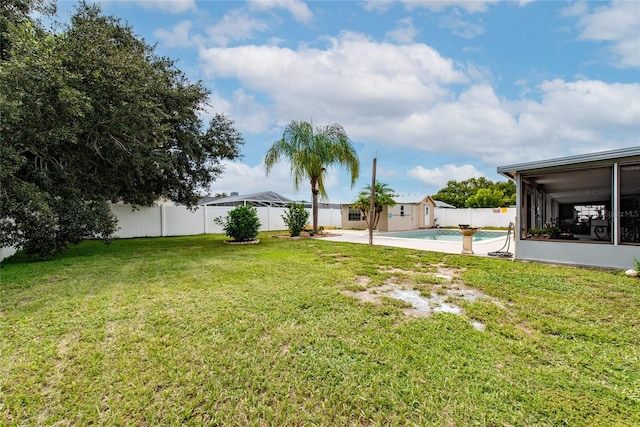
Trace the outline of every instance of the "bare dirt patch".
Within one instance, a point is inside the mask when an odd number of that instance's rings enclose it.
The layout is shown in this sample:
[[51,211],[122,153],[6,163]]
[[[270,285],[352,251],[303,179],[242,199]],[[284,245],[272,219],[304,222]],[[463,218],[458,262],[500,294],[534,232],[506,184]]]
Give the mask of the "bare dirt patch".
[[356,283],[358,286],[367,287],[371,280],[369,276],[358,276],[356,279]]
[[[493,301],[491,297],[476,289],[466,286],[458,277],[460,270],[437,266],[438,270],[434,273],[426,273],[443,280],[442,283],[419,284],[409,281],[405,278],[394,277],[388,278],[382,286],[368,287],[370,280],[367,276],[357,276],[357,285],[366,289],[359,291],[345,291],[346,294],[354,297],[363,302],[368,302],[381,305],[384,297],[400,300],[410,305],[402,310],[405,315],[411,317],[427,317],[437,313],[449,313],[464,316],[464,308],[455,302],[460,301],[467,301],[471,302],[481,299]],[[390,269],[383,272],[409,275],[418,273],[400,269]],[[479,330],[484,330],[485,326],[479,322],[472,322],[473,327]]]

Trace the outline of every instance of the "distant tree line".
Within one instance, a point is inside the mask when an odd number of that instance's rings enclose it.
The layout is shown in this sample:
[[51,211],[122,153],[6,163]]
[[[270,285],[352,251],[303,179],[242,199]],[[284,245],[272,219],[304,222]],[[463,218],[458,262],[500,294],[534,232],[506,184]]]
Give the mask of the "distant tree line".
[[432,198],[452,205],[457,208],[492,208],[513,206],[516,202],[515,185],[512,181],[498,182],[494,182],[483,177],[478,178],[471,178],[460,182],[453,180],[448,181],[446,186],[438,191]]

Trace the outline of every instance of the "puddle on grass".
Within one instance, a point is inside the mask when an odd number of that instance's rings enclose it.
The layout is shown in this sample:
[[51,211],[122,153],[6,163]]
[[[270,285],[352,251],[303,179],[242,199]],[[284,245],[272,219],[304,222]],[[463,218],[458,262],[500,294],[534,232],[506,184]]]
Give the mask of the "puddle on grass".
[[[358,292],[346,292],[364,302],[380,303],[383,296],[400,300],[412,306],[403,310],[405,315],[413,317],[426,317],[436,313],[448,313],[464,316],[464,309],[452,301],[453,298],[471,302],[481,299],[491,299],[489,296],[475,289],[466,287],[461,281],[454,281],[455,273],[448,271],[434,274],[438,278],[445,279],[446,283],[439,285],[432,285],[432,289],[424,288],[430,291],[425,293],[415,289],[407,289],[404,284],[394,283],[393,278],[389,279],[384,285],[374,287]],[[477,321],[472,321],[471,325],[476,329],[482,331],[486,329],[485,325]],[[359,285],[367,285],[363,275],[358,278]]]
[[461,307],[456,306],[445,301],[447,297],[444,295],[431,295],[431,297],[425,298],[420,292],[415,290],[399,289],[391,289],[387,294],[389,297],[401,300],[412,305],[413,309],[419,312],[432,313],[442,312],[446,313],[459,314],[463,313]]

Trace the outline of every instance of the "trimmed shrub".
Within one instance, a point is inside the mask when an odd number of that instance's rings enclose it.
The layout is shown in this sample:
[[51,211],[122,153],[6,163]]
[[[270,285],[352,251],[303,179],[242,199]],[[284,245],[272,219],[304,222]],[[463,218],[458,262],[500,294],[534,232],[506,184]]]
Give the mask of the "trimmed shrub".
[[299,236],[301,232],[307,223],[309,216],[309,212],[305,209],[303,204],[292,202],[287,205],[288,209],[282,216],[285,224],[288,228],[290,232],[290,236],[293,237]]
[[236,242],[243,242],[255,240],[258,234],[261,225],[258,217],[256,208],[251,206],[239,206],[228,212],[226,217],[216,217],[213,221],[224,229],[226,235]]

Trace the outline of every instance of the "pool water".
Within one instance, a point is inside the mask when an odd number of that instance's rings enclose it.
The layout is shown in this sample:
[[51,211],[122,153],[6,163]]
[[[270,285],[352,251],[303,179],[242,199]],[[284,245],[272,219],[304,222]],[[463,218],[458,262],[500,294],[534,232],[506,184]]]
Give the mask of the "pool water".
[[[410,238],[415,239],[439,241],[462,242],[462,235],[458,230],[452,229],[430,229],[428,230],[418,230],[397,232],[381,233],[380,236],[385,237]],[[498,231],[478,231],[473,237],[473,242],[506,237],[506,232]]]

